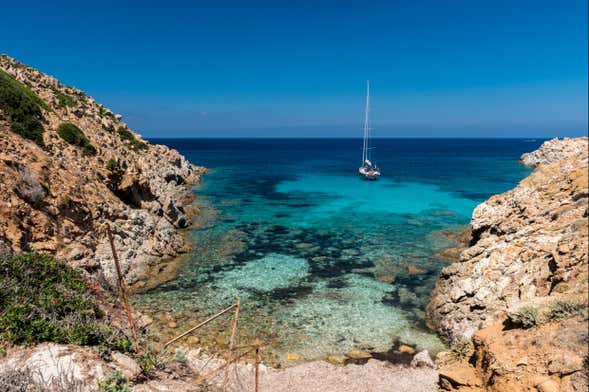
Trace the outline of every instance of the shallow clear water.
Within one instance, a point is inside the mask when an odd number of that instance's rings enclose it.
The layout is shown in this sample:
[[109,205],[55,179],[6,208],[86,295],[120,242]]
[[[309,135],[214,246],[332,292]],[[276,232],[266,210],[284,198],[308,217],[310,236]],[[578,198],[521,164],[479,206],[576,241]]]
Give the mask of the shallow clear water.
[[[377,139],[374,157],[384,176],[377,182],[366,182],[356,175],[361,153],[361,141],[349,139],[264,139],[174,140],[153,140],[176,148],[194,163],[212,169],[195,188],[203,212],[191,234],[194,244],[193,253],[178,278],[134,299],[135,305],[155,314],[157,331],[166,337],[178,332],[165,327],[171,318],[184,328],[192,325],[230,304],[239,296],[243,304],[239,333],[242,342],[258,337],[273,340],[266,357],[274,363],[288,364],[285,353],[294,352],[302,359],[315,359],[360,348],[383,353],[399,342],[436,352],[443,348],[442,343],[423,324],[423,311],[440,269],[447,264],[435,254],[452,244],[441,232],[458,229],[468,223],[474,207],[491,195],[508,190],[530,172],[516,161],[522,153],[536,149],[543,140]],[[213,350],[223,348],[229,333],[229,320],[225,319],[200,332],[201,344]]]

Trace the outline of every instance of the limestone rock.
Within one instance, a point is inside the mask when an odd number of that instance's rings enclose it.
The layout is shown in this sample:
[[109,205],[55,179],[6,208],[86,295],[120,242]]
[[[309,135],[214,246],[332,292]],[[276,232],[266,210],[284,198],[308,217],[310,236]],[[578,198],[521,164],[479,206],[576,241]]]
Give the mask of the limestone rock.
[[414,367],[422,367],[435,368],[435,365],[429,354],[427,350],[424,350],[419,352],[415,354],[411,362],[411,366]]
[[120,371],[126,379],[131,380],[135,379],[141,372],[141,368],[133,359],[126,355],[118,352],[113,352],[111,355],[113,365]]
[[436,329],[451,340],[460,336],[470,337],[480,328],[491,324],[506,313],[522,306],[545,303],[548,297],[575,291],[583,281],[582,277],[587,275],[588,257],[588,233],[587,206],[589,193],[588,186],[588,138],[553,140],[544,144],[538,151],[526,156],[525,161],[540,165],[513,190],[492,197],[474,210],[471,222],[472,230],[470,246],[462,251],[460,260],[446,267],[441,273],[426,310],[426,318],[429,325]]
[[[176,151],[160,145],[152,145],[130,130],[121,117],[104,108],[80,90],[63,85],[54,79],[3,54],[0,58],[0,69],[28,87],[46,103],[50,110],[42,109],[45,149],[12,131],[0,110],[0,242],[13,251],[39,251],[51,253],[75,266],[83,269],[88,275],[108,284],[115,285],[116,279],[112,257],[105,230],[107,224],[113,228],[115,243],[126,279],[129,285],[145,281],[159,273],[161,264],[187,251],[188,246],[183,236],[177,229],[189,226],[191,216],[196,210],[190,207],[193,195],[189,185],[198,181],[204,170],[191,164]],[[57,127],[64,122],[72,123],[80,128],[97,151],[96,156],[85,156],[80,149],[65,142],[56,132]],[[127,129],[145,149],[137,149],[121,138],[117,130],[121,128]],[[70,108],[60,106],[55,98],[55,91],[68,95],[75,104]]]
[[555,138],[551,140],[544,142],[540,148],[534,152],[523,154],[519,160],[526,166],[536,166],[542,164],[548,164],[556,162],[568,157],[582,156],[587,150],[587,137],[573,139],[567,138],[561,139]]

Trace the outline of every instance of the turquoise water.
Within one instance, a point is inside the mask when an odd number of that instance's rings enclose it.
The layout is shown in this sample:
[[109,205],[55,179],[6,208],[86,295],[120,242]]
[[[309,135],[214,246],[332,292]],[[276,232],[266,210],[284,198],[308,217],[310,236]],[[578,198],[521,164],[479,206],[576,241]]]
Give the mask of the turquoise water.
[[[202,211],[191,234],[193,249],[189,260],[177,278],[135,298],[136,307],[150,310],[156,318],[156,329],[165,336],[178,333],[166,325],[171,318],[186,328],[230,304],[239,296],[243,304],[239,333],[240,342],[245,342],[257,337],[272,340],[266,352],[267,361],[288,366],[287,353],[294,353],[302,360],[316,359],[358,348],[384,353],[400,342],[436,353],[444,347],[438,338],[424,326],[423,311],[440,270],[448,263],[435,255],[452,244],[445,232],[462,228],[468,223],[474,207],[491,195],[508,190],[530,172],[516,161],[522,153],[536,149],[543,141],[507,140],[467,140],[389,139],[376,141],[375,159],[384,175],[377,182],[366,182],[356,175],[361,142],[357,140],[252,139],[248,140],[156,140],[177,149],[195,163],[212,169],[195,188]],[[229,321],[224,319],[200,333],[200,343],[211,350],[222,349],[229,334]]]

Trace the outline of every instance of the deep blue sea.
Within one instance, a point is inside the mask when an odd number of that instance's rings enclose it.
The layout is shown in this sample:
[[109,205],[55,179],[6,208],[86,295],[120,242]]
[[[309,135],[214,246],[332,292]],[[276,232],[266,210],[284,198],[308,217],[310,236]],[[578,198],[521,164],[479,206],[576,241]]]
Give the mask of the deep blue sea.
[[[163,335],[178,333],[167,329],[166,323],[173,319],[183,326],[189,326],[230,304],[239,296],[243,304],[239,333],[242,343],[256,337],[273,340],[268,352],[271,362],[288,365],[287,353],[294,353],[305,361],[360,348],[375,352],[385,352],[400,342],[435,353],[444,347],[437,336],[425,327],[423,312],[439,272],[448,263],[435,255],[452,244],[444,232],[461,228],[469,222],[474,207],[492,195],[511,189],[531,171],[517,162],[521,154],[536,149],[544,140],[493,139],[374,139],[373,161],[381,168],[382,178],[374,182],[365,181],[356,174],[361,161],[361,139],[163,139],[151,141],[177,149],[193,163],[211,169],[194,189],[201,212],[190,232],[194,249],[178,278],[135,298],[136,306],[152,311]],[[200,333],[200,344],[215,350],[226,344],[230,328],[227,319]]]

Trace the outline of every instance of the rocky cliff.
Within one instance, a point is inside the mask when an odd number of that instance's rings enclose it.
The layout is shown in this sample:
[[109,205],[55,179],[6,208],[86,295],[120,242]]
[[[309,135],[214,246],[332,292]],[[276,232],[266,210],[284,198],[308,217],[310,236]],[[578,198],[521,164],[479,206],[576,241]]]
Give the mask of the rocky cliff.
[[537,151],[522,156],[522,162],[537,168],[513,190],[492,197],[474,210],[471,223],[472,231],[469,246],[462,250],[459,260],[446,267],[441,273],[426,310],[428,323],[454,344],[455,360],[441,359],[440,385],[446,389],[502,391],[541,391],[576,390],[576,386],[587,387],[586,368],[587,347],[588,239],[588,138],[546,141]]
[[554,140],[544,143],[539,150],[531,154],[525,154],[521,159],[528,163],[540,163],[532,174],[511,191],[492,197],[474,210],[471,223],[472,229],[470,246],[462,251],[459,262],[451,264],[442,271],[427,309],[430,324],[448,337],[464,336],[469,337],[481,327],[492,324],[501,315],[525,305],[543,303],[551,298],[578,291],[587,284],[582,282],[587,273],[588,230],[587,219],[588,177],[587,173],[588,163],[587,138],[577,139]]
[[198,181],[204,169],[192,165],[176,151],[144,140],[124,123],[121,115],[116,115],[80,90],[64,85],[55,79],[2,54],[0,58],[0,195],[0,246],[16,252],[38,251],[51,253],[106,283],[112,284],[115,280],[111,251],[105,231],[106,224],[113,228],[115,242],[128,283],[140,288],[149,277],[171,267],[170,261],[189,248],[180,230],[190,225],[190,216],[195,212],[191,206],[192,194],[189,185]]

